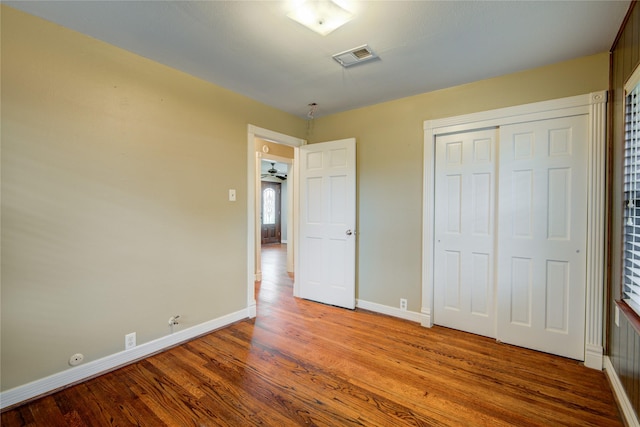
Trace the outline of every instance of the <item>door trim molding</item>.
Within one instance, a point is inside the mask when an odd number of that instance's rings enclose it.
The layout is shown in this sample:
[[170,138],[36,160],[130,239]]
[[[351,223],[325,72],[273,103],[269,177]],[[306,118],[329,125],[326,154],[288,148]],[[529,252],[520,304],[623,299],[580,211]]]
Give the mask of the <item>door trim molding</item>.
[[[257,313],[255,295],[255,281],[262,278],[256,278],[256,264],[259,248],[256,243],[260,228],[259,219],[256,213],[256,208],[260,194],[257,189],[260,184],[260,164],[261,153],[256,152],[255,145],[255,139],[260,138],[280,144],[294,147],[294,158],[292,164],[292,173],[293,179],[288,190],[293,196],[292,211],[293,219],[292,230],[297,230],[298,211],[297,194],[298,188],[296,184],[297,180],[298,147],[306,144],[306,140],[294,137],[249,124],[248,128],[247,149],[247,305],[250,319],[256,317]],[[294,259],[298,259],[297,248],[297,232],[292,236],[288,236],[294,248]],[[294,295],[296,295],[297,283],[294,279]],[[294,264],[294,278],[296,267]]]
[[474,130],[511,124],[577,115],[588,115],[589,122],[587,164],[587,246],[585,348],[585,365],[601,371],[603,364],[604,274],[604,255],[605,219],[604,201],[605,177],[606,108],[607,96],[606,90],[588,94],[540,102],[427,121],[424,122],[423,230],[422,291],[422,303],[421,312],[424,316],[421,324],[426,327],[433,327],[433,302],[434,294],[433,271],[434,267],[435,171],[435,136],[443,134]]

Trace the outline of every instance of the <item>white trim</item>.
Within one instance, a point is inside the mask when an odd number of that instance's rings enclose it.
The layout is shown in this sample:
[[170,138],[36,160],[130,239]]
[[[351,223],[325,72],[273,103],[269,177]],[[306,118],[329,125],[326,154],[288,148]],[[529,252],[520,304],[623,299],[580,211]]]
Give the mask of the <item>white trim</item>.
[[386,315],[423,324],[425,320],[423,314],[415,312],[402,310],[398,308],[394,307],[366,301],[357,299],[356,302],[356,307],[359,308]]
[[[598,370],[603,370],[603,362],[604,350],[602,345],[596,345],[588,343],[588,336],[585,344],[584,365],[587,367]],[[587,331],[592,331],[592,329],[586,327]],[[586,321],[588,322],[591,320],[587,318]],[[589,303],[589,300],[586,301]]]
[[604,369],[611,386],[619,408],[626,426],[631,427],[640,427],[640,421],[618,376],[609,357],[605,355],[604,360]]
[[424,317],[423,326],[429,327],[433,326],[433,298],[434,286],[433,281],[434,203],[435,167],[434,152],[436,135],[494,127],[517,123],[578,115],[589,115],[589,131],[587,177],[588,181],[587,247],[585,350],[585,366],[597,369],[602,369],[603,340],[604,284],[603,266],[605,226],[604,193],[606,122],[606,90],[589,94],[463,115],[424,122],[423,232],[422,305],[421,312]]
[[179,344],[229,325],[238,321],[251,317],[250,307],[197,325],[137,346],[129,350],[122,351],[66,370],[15,388],[0,393],[0,410],[36,397],[51,393],[63,388],[100,375],[167,349]]
[[[293,270],[291,271],[287,268],[288,272],[293,273],[294,280],[293,285],[293,293],[294,297],[300,297],[300,283],[297,279],[296,269],[300,262],[299,239],[299,209],[300,186],[299,147],[294,148],[294,161],[291,172],[294,178],[293,184],[288,190],[288,195],[290,203],[290,215],[288,223],[288,239],[291,239],[291,243],[288,246],[288,255],[291,250],[291,246],[293,246]],[[307,141],[303,140],[301,145],[306,145]]]
[[424,122],[424,129],[431,128],[435,134],[450,133],[518,123],[588,113],[588,107],[592,102],[593,97],[603,98],[606,102],[606,91],[601,91],[590,94],[582,95],[503,108],[433,120]]
[[[297,201],[297,175],[298,147],[307,144],[305,140],[248,124],[247,151],[247,304],[254,318],[256,316],[255,281],[261,279],[261,274],[256,276],[256,265],[260,260],[260,256],[256,238],[259,234],[259,220],[256,211],[258,192],[255,190],[259,187],[260,178],[259,167],[260,157],[255,148],[255,139],[260,138],[277,143],[294,147],[294,158],[292,164],[292,173],[293,179],[289,184],[288,192],[293,195],[293,203],[289,211],[290,220],[292,216],[294,221],[288,220],[288,237],[292,242],[294,253],[294,259],[298,259],[297,248],[297,234],[293,231],[297,229],[298,210]],[[298,288],[296,280],[293,285],[295,295]],[[295,274],[295,264],[293,270]]]
[[423,228],[422,245],[423,249],[422,272],[422,300],[421,313],[425,316],[425,320],[421,325],[425,327],[430,327],[434,326],[432,314],[433,310],[434,275],[433,277],[434,265],[434,253],[433,249],[434,243],[435,205],[435,133],[431,121],[425,121],[424,126],[423,195]]
[[605,257],[605,191],[606,173],[605,169],[606,151],[606,105],[607,99],[606,92],[591,94],[589,109],[588,163],[587,168],[587,210],[586,279],[585,358],[585,366],[602,371],[604,347],[605,274],[604,275]]

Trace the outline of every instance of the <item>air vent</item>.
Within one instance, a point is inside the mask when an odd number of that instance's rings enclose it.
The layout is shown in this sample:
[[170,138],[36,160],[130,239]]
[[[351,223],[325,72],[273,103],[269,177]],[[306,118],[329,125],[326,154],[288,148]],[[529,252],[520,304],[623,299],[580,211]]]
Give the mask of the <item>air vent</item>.
[[355,48],[336,54],[331,57],[344,67],[348,67],[377,58],[379,57],[372,51],[368,45],[365,45]]

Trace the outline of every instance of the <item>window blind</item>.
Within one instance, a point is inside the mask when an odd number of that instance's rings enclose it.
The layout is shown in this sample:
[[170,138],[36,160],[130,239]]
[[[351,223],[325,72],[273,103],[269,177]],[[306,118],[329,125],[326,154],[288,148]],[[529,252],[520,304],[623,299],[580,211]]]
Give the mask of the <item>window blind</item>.
[[625,110],[625,151],[624,184],[625,213],[624,222],[624,264],[622,298],[640,315],[640,85],[637,85],[627,92]]

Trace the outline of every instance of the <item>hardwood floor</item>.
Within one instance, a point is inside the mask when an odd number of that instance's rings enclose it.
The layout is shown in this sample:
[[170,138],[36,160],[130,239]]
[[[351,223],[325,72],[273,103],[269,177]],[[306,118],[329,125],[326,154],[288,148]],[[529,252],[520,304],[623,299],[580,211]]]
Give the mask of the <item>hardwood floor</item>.
[[426,329],[417,324],[361,310],[351,311],[292,298],[292,278],[285,271],[284,245],[272,245],[263,249],[263,281],[257,285],[258,318],[242,321],[157,355],[1,414],[2,426],[101,426],[105,425],[178,426],[286,426],[305,425],[328,426],[508,426],[622,426],[618,411],[604,373],[583,367],[575,361],[498,343],[490,339],[440,327]]

